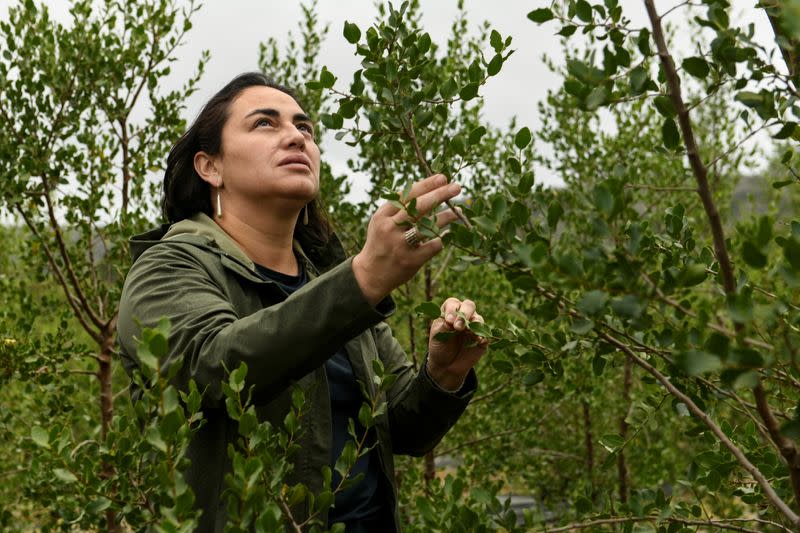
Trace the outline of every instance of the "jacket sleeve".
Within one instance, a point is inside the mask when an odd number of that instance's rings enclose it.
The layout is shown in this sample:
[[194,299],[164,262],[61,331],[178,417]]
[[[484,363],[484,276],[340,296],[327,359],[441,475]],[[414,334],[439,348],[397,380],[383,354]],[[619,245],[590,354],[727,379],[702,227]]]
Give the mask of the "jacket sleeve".
[[163,316],[171,321],[168,357],[162,363],[162,371],[178,359],[183,361],[176,380],[179,387],[186,387],[193,378],[201,391],[205,390],[204,403],[207,407],[220,407],[223,399],[221,384],[227,377],[227,372],[236,369],[243,362],[248,365],[247,386],[254,385],[253,400],[257,403],[265,402],[276,396],[290,384],[318,367],[348,340],[387,317],[369,304],[357,283],[349,259],[309,282],[284,300],[248,316],[238,316],[225,291],[196,256],[180,245],[156,245],[144,253],[134,264],[126,279],[121,298],[118,326],[119,341],[127,369],[136,365],[136,339],[140,334],[140,326],[151,327]]
[[393,453],[421,456],[433,449],[460,417],[473,395],[477,387],[477,380],[474,370],[470,371],[460,390],[454,393],[444,391],[434,383],[425,369],[426,360],[419,371],[415,372],[398,341],[394,338],[387,323],[380,323],[375,328],[378,351],[387,373],[393,373],[399,377],[387,394],[387,412]]

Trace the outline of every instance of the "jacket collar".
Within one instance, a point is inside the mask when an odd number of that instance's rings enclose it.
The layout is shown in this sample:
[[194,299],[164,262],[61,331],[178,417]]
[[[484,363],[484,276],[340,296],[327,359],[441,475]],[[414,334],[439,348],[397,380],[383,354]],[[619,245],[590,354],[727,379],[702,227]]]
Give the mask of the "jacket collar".
[[[201,212],[187,219],[182,220],[171,225],[166,224],[142,234],[134,236],[130,239],[130,243],[133,262],[146,250],[157,244],[178,243],[190,244],[220,255],[224,264],[257,281],[264,280],[255,270],[255,264],[231,237],[207,215]],[[345,254],[339,238],[332,234],[329,240],[322,248],[310,250],[308,255],[296,239],[293,240],[293,248],[298,257],[305,265],[308,272],[324,272],[345,260]],[[242,272],[242,266],[246,272]]]

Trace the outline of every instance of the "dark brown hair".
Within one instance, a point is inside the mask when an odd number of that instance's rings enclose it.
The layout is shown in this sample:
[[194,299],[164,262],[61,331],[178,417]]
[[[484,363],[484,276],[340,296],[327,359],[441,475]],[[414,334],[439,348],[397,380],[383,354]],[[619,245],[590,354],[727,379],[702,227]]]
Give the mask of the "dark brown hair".
[[[303,108],[297,97],[292,90],[275,82],[260,72],[252,72],[239,75],[229,82],[206,103],[193,123],[173,147],[168,155],[163,187],[162,214],[169,223],[174,223],[202,212],[213,218],[210,196],[210,185],[201,178],[194,168],[194,157],[197,152],[203,151],[210,155],[220,154],[222,147],[222,130],[229,116],[229,108],[234,99],[245,89],[252,86],[263,86],[273,88],[291,96]],[[332,230],[318,198],[308,204],[309,223],[305,225],[299,220],[295,227],[295,237],[303,247],[317,248],[326,245]],[[299,219],[303,216],[302,210]]]

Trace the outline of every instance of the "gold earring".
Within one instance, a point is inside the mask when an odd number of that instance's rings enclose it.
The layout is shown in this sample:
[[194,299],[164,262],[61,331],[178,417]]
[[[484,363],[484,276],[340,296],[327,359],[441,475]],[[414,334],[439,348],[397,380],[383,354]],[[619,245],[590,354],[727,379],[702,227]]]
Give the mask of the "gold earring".
[[222,217],[221,199],[220,196],[220,187],[218,184],[217,188],[216,201],[217,199],[216,214],[219,219],[220,218]]

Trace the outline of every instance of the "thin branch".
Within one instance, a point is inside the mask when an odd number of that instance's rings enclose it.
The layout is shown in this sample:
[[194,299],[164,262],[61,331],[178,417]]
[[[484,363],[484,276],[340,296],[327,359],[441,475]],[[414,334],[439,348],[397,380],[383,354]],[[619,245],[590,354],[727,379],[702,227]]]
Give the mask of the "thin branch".
[[714,434],[720,442],[727,448],[740,464],[760,485],[765,495],[780,512],[796,527],[800,527],[800,517],[783,501],[763,474],[728,437],[716,423],[701,409],[696,405],[690,397],[680,391],[668,378],[647,362],[642,359],[624,343],[604,332],[597,332],[599,336],[625,353],[639,366],[656,378],[673,396],[686,405],[688,410],[704,423]]
[[643,184],[636,184],[628,183],[624,185],[625,188],[636,189],[643,189],[659,191],[672,191],[693,192],[697,192],[698,189],[695,187],[667,187],[655,186]]
[[[411,143],[415,153],[418,164],[426,177],[430,176],[434,174],[423,154],[416,136],[414,128],[410,114],[404,118],[406,119],[401,118],[404,129]],[[460,211],[454,206],[449,199],[445,203],[454,213],[460,221],[464,224],[467,229],[472,229],[472,225]]]
[[764,129],[780,123],[778,120],[774,122],[764,122],[760,127],[753,130],[747,135],[727,150],[714,158],[711,162],[706,165],[708,167],[713,167],[721,160],[726,158],[748,140],[756,134]]
[[768,524],[779,528],[788,533],[792,533],[791,530],[775,522],[756,518],[748,519],[706,520],[693,520],[674,517],[660,518],[648,516],[641,517],[622,517],[593,520],[585,522],[575,523],[556,528],[548,528],[544,531],[548,533],[559,533],[569,531],[573,531],[591,528],[598,526],[629,523],[634,522],[651,522],[660,523],[664,522],[675,523],[691,526],[707,526],[722,529],[747,533],[758,533],[760,531],[735,525],[732,522],[752,522],[762,524]]
[[85,313],[98,330],[103,328],[103,321],[95,314],[86,297],[83,291],[72,264],[61,230],[60,225],[56,217],[46,177],[42,176],[42,182],[45,194],[44,196],[51,227],[55,236],[61,258],[74,291]]
[[49,247],[30,219],[18,203],[13,205],[28,227],[40,243],[44,252],[48,259],[48,262],[62,289],[70,306],[73,310],[75,316],[87,333],[99,344],[102,340],[99,333],[88,323],[79,303],[71,292],[69,284],[65,278],[61,269],[56,262],[53,254]]
[[667,47],[661,23],[661,19],[656,11],[654,0],[645,0],[645,5],[653,30],[653,38],[656,44],[669,90],[669,96],[676,110],[689,162],[698,184],[698,192],[702,200],[705,211],[711,227],[715,251],[722,275],[725,292],[730,294],[735,292],[735,283],[733,270],[725,242],[724,231],[722,227],[720,216],[712,197],[707,176],[708,172],[700,157],[688,111],[683,100],[680,87],[680,81],[672,58]]

